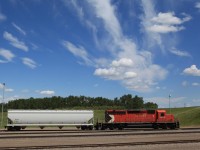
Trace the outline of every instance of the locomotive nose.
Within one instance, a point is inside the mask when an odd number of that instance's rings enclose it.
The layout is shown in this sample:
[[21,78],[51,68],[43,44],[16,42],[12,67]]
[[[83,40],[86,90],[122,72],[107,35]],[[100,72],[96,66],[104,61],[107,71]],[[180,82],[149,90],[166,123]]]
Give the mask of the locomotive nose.
[[107,113],[105,113],[105,122],[109,123],[107,122],[111,121],[112,117],[109,117],[111,116]]

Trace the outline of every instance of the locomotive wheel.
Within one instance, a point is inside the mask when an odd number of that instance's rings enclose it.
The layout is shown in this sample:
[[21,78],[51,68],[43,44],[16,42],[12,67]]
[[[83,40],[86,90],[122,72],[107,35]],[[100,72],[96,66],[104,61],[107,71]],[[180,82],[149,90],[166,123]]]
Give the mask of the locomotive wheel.
[[159,126],[156,124],[154,124],[153,127],[155,129],[159,129]]
[[168,127],[171,129],[175,129],[176,128],[174,124],[173,124]]
[[21,129],[21,127],[20,126],[16,126],[13,128],[17,131],[20,131]]
[[118,126],[118,130],[123,130],[123,128],[120,124],[120,126]]
[[163,124],[162,127],[162,129],[167,129],[167,124]]
[[111,127],[108,128],[111,130],[113,130],[114,129],[112,125]]
[[81,130],[86,130],[86,126],[81,126]]

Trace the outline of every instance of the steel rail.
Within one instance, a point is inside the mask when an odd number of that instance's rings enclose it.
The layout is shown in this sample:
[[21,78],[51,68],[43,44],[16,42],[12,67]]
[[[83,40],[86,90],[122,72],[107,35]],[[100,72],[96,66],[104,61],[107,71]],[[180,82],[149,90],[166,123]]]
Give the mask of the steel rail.
[[14,147],[1,147],[1,150],[25,150],[30,149],[28,150],[37,149],[59,149],[63,148],[67,149],[76,148],[88,148],[106,147],[111,147],[122,146],[120,147],[126,146],[130,146],[147,145],[157,145],[172,144],[195,143],[199,143],[200,141],[200,139],[195,139],[197,140],[181,140],[165,141],[161,141],[145,142],[135,142],[119,143],[110,143],[94,144],[87,144],[65,145],[57,145],[41,146],[30,146]]
[[105,137],[112,136],[126,136],[143,135],[164,135],[171,134],[169,135],[176,134],[187,134],[196,133],[200,133],[200,131],[186,131],[172,132],[167,131],[163,132],[138,132],[140,133],[132,132],[127,132],[109,133],[105,133],[101,132],[93,134],[92,132],[89,134],[69,134],[71,133],[62,134],[62,136],[59,132],[58,134],[54,133],[46,135],[42,133],[39,134],[41,135],[28,134],[30,135],[12,135],[10,136],[0,135],[0,139],[15,139],[30,138],[53,138],[60,137],[58,138],[65,137],[100,137],[107,136]]

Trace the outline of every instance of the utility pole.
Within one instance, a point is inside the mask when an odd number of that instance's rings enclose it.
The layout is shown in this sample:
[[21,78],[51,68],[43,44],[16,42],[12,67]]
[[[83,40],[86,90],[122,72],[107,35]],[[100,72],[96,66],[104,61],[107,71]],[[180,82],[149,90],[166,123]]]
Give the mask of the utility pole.
[[3,113],[4,101],[4,97],[5,87],[5,83],[1,84],[3,85],[2,92],[3,90],[2,101],[2,112],[1,123],[2,128],[3,126]]
[[171,113],[171,109],[170,102],[171,94],[169,94],[169,105],[170,115]]

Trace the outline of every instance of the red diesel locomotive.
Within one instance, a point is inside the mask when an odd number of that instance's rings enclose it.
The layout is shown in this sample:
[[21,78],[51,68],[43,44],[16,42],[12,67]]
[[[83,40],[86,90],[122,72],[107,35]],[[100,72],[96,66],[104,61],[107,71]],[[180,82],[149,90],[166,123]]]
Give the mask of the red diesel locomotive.
[[99,129],[103,130],[108,129],[112,130],[114,129],[133,128],[149,128],[160,129],[158,128],[167,129],[174,129],[179,128],[179,121],[177,120],[175,120],[174,115],[170,114],[166,114],[166,110],[106,110],[105,113],[105,122],[103,123],[97,123],[95,127],[97,130]]

